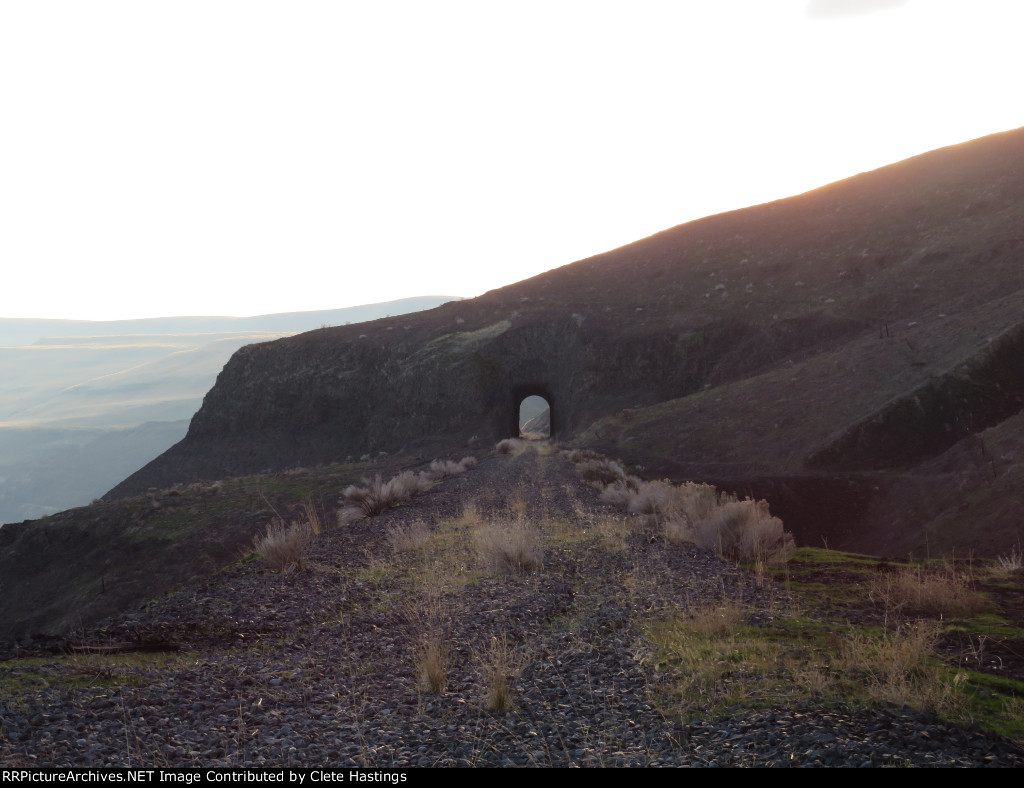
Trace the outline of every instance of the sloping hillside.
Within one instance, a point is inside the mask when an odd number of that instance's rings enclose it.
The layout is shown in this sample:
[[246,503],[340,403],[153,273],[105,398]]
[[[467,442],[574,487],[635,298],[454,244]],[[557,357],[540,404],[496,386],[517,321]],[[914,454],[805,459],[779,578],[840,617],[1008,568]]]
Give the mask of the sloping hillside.
[[[475,436],[489,441],[515,434],[522,398],[537,394],[549,401],[553,435],[679,477],[716,480],[735,489],[765,490],[804,539],[817,544],[823,536],[862,547],[867,509],[885,509],[895,481],[954,446],[1008,421],[1024,404],[1024,129],[938,150],[792,198],[691,222],[616,250],[468,300],[411,316],[324,330],[246,348],[231,359],[181,443],[114,489],[110,496],[130,495],[152,486],[391,452],[429,452]],[[909,538],[933,527],[925,513],[908,515],[892,526]],[[1016,526],[1000,517],[987,517],[991,544],[1012,542]],[[952,467],[920,488],[926,497],[953,484],[961,469]],[[947,531],[942,548],[972,547],[976,535]],[[822,518],[840,488],[857,493]],[[1015,448],[997,474],[1018,474]],[[1004,441],[1020,447],[1024,439],[1010,421]]]

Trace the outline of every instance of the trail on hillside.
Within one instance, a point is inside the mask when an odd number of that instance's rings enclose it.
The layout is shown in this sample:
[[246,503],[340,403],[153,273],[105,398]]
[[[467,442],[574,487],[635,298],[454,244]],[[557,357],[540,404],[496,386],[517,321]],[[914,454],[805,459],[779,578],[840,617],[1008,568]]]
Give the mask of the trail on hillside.
[[[271,574],[263,561],[249,562],[86,633],[95,644],[133,639],[180,644],[181,654],[133,655],[94,683],[71,680],[96,668],[94,660],[41,666],[47,685],[11,699],[0,723],[0,759],[9,764],[204,766],[395,766],[859,764],[870,761],[883,736],[892,762],[917,763],[932,751],[915,739],[924,722],[858,713],[748,712],[723,720],[689,720],[673,715],[670,693],[653,661],[648,628],[673,616],[730,601],[767,616],[776,600],[750,574],[692,546],[675,546],[607,508],[549,443],[483,459],[474,470],[444,480],[429,493],[375,518],[327,529],[310,545],[307,569],[289,574]],[[506,571],[489,563],[479,540],[488,524],[534,530],[540,563],[521,571]],[[943,749],[944,762],[974,763],[968,749],[950,732]],[[398,530],[421,535],[416,547],[399,548]],[[1022,763],[1018,750],[1003,763]],[[837,748],[825,754],[826,734]]]

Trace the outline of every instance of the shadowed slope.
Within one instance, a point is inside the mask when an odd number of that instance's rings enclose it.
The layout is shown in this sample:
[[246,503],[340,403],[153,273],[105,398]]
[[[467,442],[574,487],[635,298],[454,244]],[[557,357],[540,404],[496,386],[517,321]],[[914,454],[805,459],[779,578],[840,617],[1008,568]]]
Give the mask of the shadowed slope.
[[111,492],[114,496],[181,481],[342,459],[367,452],[409,450],[456,441],[506,437],[521,393],[542,393],[551,404],[557,439],[583,442],[680,475],[741,481],[769,475],[808,474],[822,479],[851,472],[904,470],[1019,412],[1024,394],[1021,345],[1024,311],[1024,129],[946,148],[781,201],[703,219],[473,299],[411,316],[319,331],[241,350],[232,358],[193,421],[186,439]]

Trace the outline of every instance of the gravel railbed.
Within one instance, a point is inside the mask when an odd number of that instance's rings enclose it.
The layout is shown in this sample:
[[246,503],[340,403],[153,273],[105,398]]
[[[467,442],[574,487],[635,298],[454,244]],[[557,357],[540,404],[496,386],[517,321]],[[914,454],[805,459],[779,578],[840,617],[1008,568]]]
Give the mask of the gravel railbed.
[[[772,602],[749,574],[699,549],[670,546],[637,528],[612,549],[595,537],[594,523],[608,512],[565,460],[530,449],[517,456],[494,456],[464,475],[448,478],[428,494],[379,517],[325,531],[310,547],[311,569],[287,575],[274,574],[260,561],[233,568],[197,587],[166,597],[77,636],[76,643],[158,642],[178,644],[177,653],[113,656],[105,663],[83,657],[40,659],[20,667],[19,681],[32,680],[31,690],[2,690],[15,669],[0,666],[0,763],[12,766],[736,766],[1024,766],[1024,749],[997,736],[958,727],[910,710],[825,709],[805,703],[795,708],[739,713],[720,719],[688,723],[665,715],[651,698],[658,679],[643,658],[642,621],[685,607],[728,598],[762,609]],[[469,525],[456,522],[469,499],[485,517],[518,513],[543,526],[544,564],[538,571],[507,574],[475,566]],[[386,537],[388,527],[420,519],[445,536],[449,549],[434,553],[395,554]],[[506,711],[486,710],[488,649],[500,646],[511,663],[512,707]],[[444,642],[448,667],[444,692],[426,692],[417,681],[417,653],[430,634]]]

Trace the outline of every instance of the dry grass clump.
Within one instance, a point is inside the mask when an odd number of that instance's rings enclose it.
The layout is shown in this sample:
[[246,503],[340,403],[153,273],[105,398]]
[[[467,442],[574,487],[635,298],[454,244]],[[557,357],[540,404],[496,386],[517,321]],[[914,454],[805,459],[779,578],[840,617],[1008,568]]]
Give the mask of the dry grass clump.
[[457,475],[462,473],[466,470],[460,464],[450,460],[442,460],[436,459],[430,463],[429,473],[433,478],[438,479],[453,475]]
[[421,520],[416,520],[408,524],[399,524],[391,527],[387,534],[388,541],[396,552],[408,552],[421,549],[430,542],[430,530],[427,524]]
[[511,454],[519,451],[524,447],[524,443],[522,440],[515,438],[507,438],[498,442],[495,447],[498,452],[502,454]]
[[365,517],[375,516],[430,489],[432,481],[427,475],[406,471],[385,482],[379,474],[371,480],[364,478],[362,485],[351,485],[342,492],[347,505],[339,512],[339,520],[343,525]]
[[691,609],[686,618],[686,626],[689,631],[704,637],[722,637],[733,635],[744,622],[746,613],[741,603],[733,600],[727,600],[718,605],[707,605]]
[[443,693],[446,687],[448,654],[448,650],[440,638],[430,636],[425,638],[417,650],[416,659],[417,683],[420,690],[437,694]]
[[482,515],[475,500],[468,500],[463,503],[462,513],[455,523],[458,527],[470,527],[478,525],[482,522]]
[[322,532],[323,528],[319,511],[311,498],[305,500],[302,504],[303,512],[313,534],[318,535]]
[[506,712],[512,708],[512,691],[516,680],[523,667],[523,660],[503,634],[500,638],[492,637],[490,641],[478,654],[483,674],[486,689],[484,702],[486,710],[494,712]]
[[957,571],[952,563],[939,570],[928,570],[919,566],[908,566],[894,572],[881,572],[867,583],[869,600],[884,608],[887,614],[913,613],[951,618],[968,618],[986,612],[990,606],[985,596],[971,589],[971,581],[967,574]]
[[477,461],[474,456],[465,456],[458,462],[436,459],[431,463],[429,473],[430,477],[434,479],[439,479],[448,476],[461,474],[470,469],[476,467]]
[[603,517],[594,524],[594,530],[597,536],[598,543],[609,552],[621,552],[627,548],[626,539],[631,532],[629,523],[624,519],[613,517]]
[[1024,553],[1019,543],[1011,552],[1005,555],[999,555],[997,559],[998,566],[1001,571],[1006,574],[1012,574],[1019,573],[1024,567]]
[[312,534],[311,526],[307,523],[298,523],[286,524],[283,520],[277,519],[268,525],[265,536],[254,536],[254,549],[268,564],[273,571],[287,573],[304,570],[304,555]]
[[935,649],[941,634],[941,626],[936,622],[921,621],[910,624],[880,637],[852,634],[847,637],[837,658],[836,666],[851,675],[871,697],[885,702],[953,714],[963,709],[964,701],[960,688],[967,676],[959,671],[951,676],[936,659]]
[[419,495],[427,491],[431,488],[433,480],[425,473],[416,474],[411,471],[404,471],[395,477],[389,482],[400,496],[405,499],[410,499]]
[[509,572],[524,572],[538,568],[542,565],[543,553],[539,532],[536,527],[524,520],[488,521],[477,526],[474,532],[474,540],[477,556],[485,566]]

